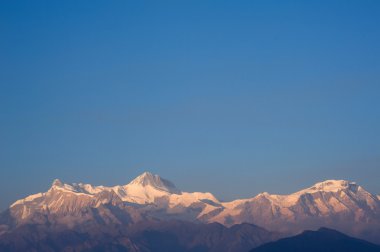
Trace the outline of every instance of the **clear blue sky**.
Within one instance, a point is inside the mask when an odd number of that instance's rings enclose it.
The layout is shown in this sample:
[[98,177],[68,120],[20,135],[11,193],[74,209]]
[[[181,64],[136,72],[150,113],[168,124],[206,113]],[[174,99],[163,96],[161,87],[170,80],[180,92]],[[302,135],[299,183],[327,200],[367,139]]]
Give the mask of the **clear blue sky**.
[[180,189],[188,191],[210,191],[223,200],[252,196],[260,192],[289,193],[325,179],[346,179],[358,182],[373,193],[380,193],[380,1],[269,1],[71,1],[1,1],[0,9],[0,209],[18,198],[47,189],[55,177],[67,182],[84,182],[107,185],[124,184],[144,171],[151,171],[175,182]]

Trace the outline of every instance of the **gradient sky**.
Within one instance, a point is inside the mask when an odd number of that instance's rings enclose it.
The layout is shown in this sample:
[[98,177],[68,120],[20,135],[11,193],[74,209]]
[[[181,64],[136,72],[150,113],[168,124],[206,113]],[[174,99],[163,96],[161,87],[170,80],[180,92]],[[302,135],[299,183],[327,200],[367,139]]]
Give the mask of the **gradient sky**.
[[260,192],[289,193],[326,179],[347,179],[357,182],[373,193],[380,193],[380,1],[269,1],[62,1],[1,1],[0,9],[0,210],[20,197],[47,190],[55,177],[67,182],[83,182],[106,185],[125,184],[144,171],[150,171],[170,180],[184,191],[208,191],[225,200],[241,197],[250,197]]

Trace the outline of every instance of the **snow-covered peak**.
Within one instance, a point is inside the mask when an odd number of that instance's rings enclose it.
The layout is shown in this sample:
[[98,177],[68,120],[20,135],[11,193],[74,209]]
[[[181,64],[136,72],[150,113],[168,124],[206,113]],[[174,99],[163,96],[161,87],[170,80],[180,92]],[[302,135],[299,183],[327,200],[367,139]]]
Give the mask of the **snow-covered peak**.
[[154,188],[155,189],[166,192],[171,193],[180,193],[180,192],[173,183],[165,179],[164,179],[157,175],[155,175],[149,172],[145,172],[139,176],[129,183],[126,187],[133,187],[137,186],[140,187],[145,187],[149,186]]
[[56,186],[59,187],[63,186],[63,184],[59,179],[55,179],[52,184],[52,187]]
[[308,188],[295,193],[292,195],[301,195],[307,193],[328,192],[337,192],[341,191],[350,192],[355,194],[359,191],[364,191],[362,190],[364,189],[354,182],[352,182],[345,180],[328,180],[321,182],[317,183],[311,187]]
[[352,182],[344,180],[325,180],[327,181],[320,182],[309,188],[301,191],[299,192],[306,193],[311,193],[320,191],[327,192],[335,192],[343,190],[348,190],[355,191],[357,190],[359,186],[354,182]]
[[55,179],[53,182],[51,187],[49,191],[56,190],[73,193],[92,194],[99,193],[97,192],[102,191],[97,188],[99,187],[93,187],[92,185],[79,183],[80,184],[74,183],[72,183],[68,184],[64,183],[60,180],[59,179]]
[[60,180],[59,179],[55,179],[53,182],[51,187],[50,190],[63,190],[68,191],[77,192],[76,188],[72,185],[74,184],[68,184],[64,183]]
[[153,203],[156,199],[173,195],[180,195],[181,191],[177,189],[173,183],[149,172],[145,172],[125,186],[115,186],[111,187],[103,186],[94,186],[90,184],[74,183],[67,184],[57,179],[53,182],[49,192],[60,192],[78,195],[86,195],[90,197],[94,197],[100,193],[109,192],[113,192],[120,197],[121,201],[130,202],[141,204]]

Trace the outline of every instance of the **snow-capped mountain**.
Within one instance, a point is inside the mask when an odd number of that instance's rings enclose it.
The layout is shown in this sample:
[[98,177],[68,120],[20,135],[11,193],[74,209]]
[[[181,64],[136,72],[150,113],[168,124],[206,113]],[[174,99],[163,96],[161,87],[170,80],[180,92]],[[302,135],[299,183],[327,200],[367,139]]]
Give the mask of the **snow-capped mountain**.
[[[199,215],[215,209],[220,203],[211,193],[191,192],[193,193],[182,192],[171,182],[149,172],[145,172],[126,185],[109,187],[103,186],[93,186],[89,184],[76,183],[70,184],[63,183],[57,179],[53,182],[51,187],[47,192],[34,194],[13,203],[9,209],[9,214],[14,218],[15,222],[21,224],[35,222],[36,215],[65,216],[65,218],[55,218],[55,221],[61,224],[67,223],[71,224],[83,220],[83,209],[104,207],[110,205],[140,213],[134,215],[141,219],[141,215],[149,215],[155,217],[170,216],[175,215],[177,219],[196,220]],[[71,219],[66,217],[71,215]]]
[[287,232],[297,232],[307,229],[315,229],[322,226],[326,226],[340,230],[350,234],[356,235],[360,234],[363,230],[372,230],[374,236],[380,235],[380,202],[377,197],[371,194],[355,183],[342,180],[327,180],[308,188],[289,195],[273,195],[266,193],[262,193],[251,199],[237,200],[230,202],[222,203],[223,210],[208,219],[207,222],[219,222],[226,225],[230,225],[244,222],[253,223],[271,230],[275,230]]
[[15,227],[28,223],[47,223],[72,227],[81,223],[90,222],[94,220],[104,223],[121,223],[128,224],[143,220],[156,219],[177,219],[189,221],[207,223],[218,222],[226,226],[243,223],[252,223],[263,227],[269,230],[295,233],[307,229],[316,229],[322,226],[333,228],[349,234],[359,236],[365,232],[367,239],[380,239],[380,201],[378,195],[373,195],[355,183],[343,180],[329,180],[316,184],[309,188],[287,195],[278,195],[262,193],[252,198],[235,200],[230,202],[221,202],[210,193],[194,192],[182,192],[171,182],[151,173],[145,172],[126,185],[107,187],[80,183],[66,184],[56,179],[47,192],[31,195],[12,204],[8,210],[0,216],[0,234]]
[[343,213],[352,215],[352,220],[359,222],[367,222],[372,218],[378,216],[380,208],[379,201],[377,197],[371,194],[355,183],[342,180],[327,180],[311,187],[294,193],[289,195],[272,195],[265,192],[260,194],[255,197],[250,199],[236,200],[231,202],[227,202],[222,204],[225,210],[212,218],[214,220],[229,225],[247,221],[247,217],[254,221],[266,226],[271,225],[266,222],[273,222],[273,226],[277,226],[276,220],[283,219],[290,222],[298,221],[304,218],[313,217],[326,217]]

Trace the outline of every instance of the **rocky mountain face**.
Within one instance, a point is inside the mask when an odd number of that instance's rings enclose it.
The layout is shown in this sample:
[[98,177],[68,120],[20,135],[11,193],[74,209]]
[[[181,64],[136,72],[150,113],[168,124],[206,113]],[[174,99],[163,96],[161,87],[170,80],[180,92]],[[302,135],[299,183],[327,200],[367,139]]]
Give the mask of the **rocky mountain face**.
[[266,193],[262,193],[253,198],[236,200],[229,202],[221,202],[210,193],[196,192],[182,192],[173,183],[158,176],[146,172],[139,176],[127,185],[110,187],[100,186],[93,186],[89,184],[65,184],[58,180],[54,181],[51,187],[47,192],[31,195],[12,204],[9,209],[0,215],[0,241],[4,239],[13,233],[22,234],[24,229],[38,227],[36,234],[47,232],[53,234],[61,232],[68,232],[76,237],[78,230],[86,230],[80,235],[86,234],[88,226],[93,228],[89,231],[102,227],[112,230],[121,230],[125,227],[137,227],[137,223],[178,221],[189,222],[198,225],[217,222],[232,228],[237,224],[251,223],[262,227],[268,230],[290,234],[294,234],[306,229],[317,229],[323,226],[336,229],[354,236],[376,242],[380,241],[380,201],[377,195],[373,195],[355,183],[342,180],[330,180],[318,183],[311,187],[289,195],[274,195]]
[[299,235],[293,237],[285,238],[281,239],[277,241],[268,243],[251,250],[251,252],[305,252],[303,251],[314,252],[326,251],[333,252],[343,252],[341,251],[350,252],[380,252],[380,246],[375,244],[370,243],[366,241],[350,237],[334,230],[329,229],[325,228],[322,228],[317,231],[306,231]]

